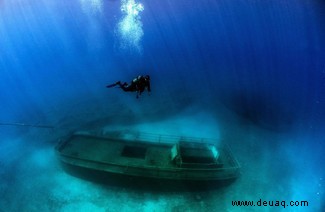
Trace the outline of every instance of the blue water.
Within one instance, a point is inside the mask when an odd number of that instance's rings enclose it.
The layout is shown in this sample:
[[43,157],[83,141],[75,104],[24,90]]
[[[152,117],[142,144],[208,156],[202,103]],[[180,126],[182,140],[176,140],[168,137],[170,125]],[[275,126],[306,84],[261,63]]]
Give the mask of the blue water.
[[[85,211],[130,211],[136,207],[139,211],[225,211],[258,210],[258,207],[235,207],[230,204],[232,200],[298,201],[305,200],[309,202],[308,207],[262,207],[267,210],[324,211],[324,184],[325,62],[325,4],[322,0],[246,1],[209,0],[205,1],[87,0],[1,0],[0,5],[0,97],[1,104],[0,121],[1,144],[0,149],[0,209],[4,211],[68,211],[72,210]],[[203,137],[214,137],[229,143],[242,166],[242,176],[230,186],[220,190],[197,193],[145,193],[130,191],[124,188],[107,188],[72,177],[62,170],[53,152],[57,138],[74,130],[103,129],[105,128],[132,129],[156,133],[179,134]],[[119,80],[129,82],[138,74],[151,74],[152,92],[149,96],[146,92],[137,100],[134,93],[125,93],[116,88],[106,89],[106,85]],[[8,126],[7,123],[17,123],[54,126],[54,130],[17,126]],[[120,10],[129,3],[133,3],[129,16],[126,10]]]

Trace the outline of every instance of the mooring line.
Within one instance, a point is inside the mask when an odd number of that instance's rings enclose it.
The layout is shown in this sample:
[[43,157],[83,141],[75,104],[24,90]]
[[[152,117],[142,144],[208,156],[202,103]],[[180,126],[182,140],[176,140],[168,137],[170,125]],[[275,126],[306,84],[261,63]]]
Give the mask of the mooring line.
[[46,125],[40,125],[34,124],[36,125],[31,124],[19,123],[0,123],[0,125],[5,126],[18,126],[27,127],[42,128],[47,128],[51,129],[55,128],[54,126]]

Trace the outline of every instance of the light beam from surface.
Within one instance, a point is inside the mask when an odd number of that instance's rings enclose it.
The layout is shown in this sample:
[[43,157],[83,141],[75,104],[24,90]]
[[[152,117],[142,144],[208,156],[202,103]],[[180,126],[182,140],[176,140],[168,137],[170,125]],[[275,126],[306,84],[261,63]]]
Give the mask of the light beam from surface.
[[88,11],[90,12],[97,13],[95,12],[100,12],[100,13],[102,12],[103,2],[102,0],[80,0],[81,6],[83,11],[87,13]]

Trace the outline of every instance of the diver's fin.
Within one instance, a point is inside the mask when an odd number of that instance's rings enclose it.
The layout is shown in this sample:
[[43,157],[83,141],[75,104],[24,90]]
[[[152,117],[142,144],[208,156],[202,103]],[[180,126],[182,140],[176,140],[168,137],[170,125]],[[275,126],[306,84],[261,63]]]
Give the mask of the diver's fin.
[[117,83],[119,82],[112,84],[106,86],[106,88],[111,88],[119,84]]

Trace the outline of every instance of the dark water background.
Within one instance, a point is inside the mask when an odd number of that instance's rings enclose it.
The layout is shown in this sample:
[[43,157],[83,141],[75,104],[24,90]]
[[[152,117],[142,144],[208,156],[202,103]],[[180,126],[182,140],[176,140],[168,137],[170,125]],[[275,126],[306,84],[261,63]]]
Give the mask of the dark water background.
[[[309,207],[296,207],[295,210],[320,211],[324,208],[324,177],[325,69],[325,3],[320,0],[310,1],[296,0],[274,1],[229,1],[223,0],[191,1],[142,1],[144,8],[136,22],[143,33],[138,46],[120,47],[128,41],[121,39],[117,25],[123,18],[120,1],[100,1],[74,0],[70,1],[2,0],[0,4],[0,123],[49,124],[57,129],[49,132],[33,128],[1,126],[1,178],[0,195],[5,196],[0,207],[4,210],[25,209],[29,211],[42,206],[44,210],[67,210],[91,208],[104,211],[109,206],[116,207],[115,200],[103,197],[111,192],[116,193],[125,201],[129,201],[132,206],[123,206],[125,211],[134,207],[146,210],[153,209],[160,211],[168,204],[167,210],[241,210],[231,206],[231,200],[258,200],[263,197],[267,200],[310,200]],[[68,177],[56,164],[56,160],[52,152],[57,137],[76,129],[89,129],[122,125],[144,131],[171,133],[221,138],[231,144],[243,168],[242,176],[231,188],[203,194],[194,194],[194,204],[190,193],[166,195],[152,194],[138,198],[136,193],[105,189]],[[118,80],[129,81],[139,74],[150,74],[152,81],[152,93],[149,97],[146,92],[138,101],[132,93],[122,93],[118,88],[106,89],[105,86]],[[67,180],[73,180],[71,199],[63,196],[64,191],[58,187]],[[36,189],[41,196],[27,198],[35,185],[29,183],[37,175]],[[92,198],[81,193],[85,186],[95,194]],[[132,32],[127,38],[132,41],[138,34]],[[57,181],[46,180],[49,175],[57,176]],[[35,168],[26,170],[26,160],[28,165]],[[17,201],[23,202],[17,207]]]

